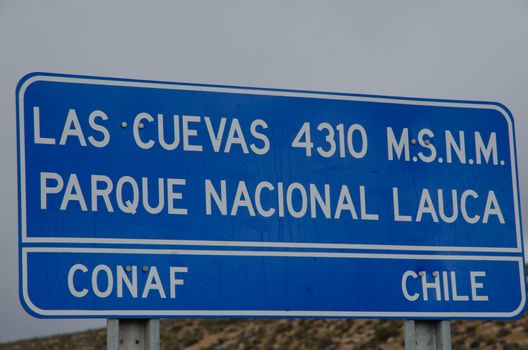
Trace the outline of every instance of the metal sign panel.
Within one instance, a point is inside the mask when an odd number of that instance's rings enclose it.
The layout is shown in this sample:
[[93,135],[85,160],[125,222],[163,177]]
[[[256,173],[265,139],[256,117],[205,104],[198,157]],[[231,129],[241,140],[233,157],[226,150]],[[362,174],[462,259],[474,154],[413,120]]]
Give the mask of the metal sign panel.
[[19,170],[19,203],[21,300],[29,313],[42,317],[274,316],[448,318],[510,318],[521,314],[526,300],[513,121],[508,109],[497,103],[449,101],[141,81],[36,73],[22,78],[17,89]]

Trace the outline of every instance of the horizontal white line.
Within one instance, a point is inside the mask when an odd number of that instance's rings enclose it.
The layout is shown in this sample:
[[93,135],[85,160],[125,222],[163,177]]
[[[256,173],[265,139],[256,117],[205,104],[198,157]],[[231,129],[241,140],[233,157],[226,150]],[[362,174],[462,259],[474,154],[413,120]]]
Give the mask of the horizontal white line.
[[145,245],[182,245],[205,246],[230,247],[281,248],[322,249],[347,249],[372,250],[440,251],[469,252],[521,253],[521,248],[470,247],[436,246],[422,246],[370,244],[351,244],[329,243],[309,243],[287,242],[267,242],[245,241],[222,241],[200,240],[172,240],[150,239],[141,239],[123,238],[119,239],[111,238],[89,238],[37,237],[27,237],[22,243],[52,243],[93,244],[122,244]]
[[405,318],[409,319],[414,317],[423,318],[427,317],[450,318],[507,318],[517,316],[517,309],[513,312],[368,312],[356,311],[352,312],[344,311],[283,311],[279,310],[275,311],[247,310],[136,310],[63,310],[43,310],[37,309],[40,315],[64,317],[65,316],[98,316],[108,318],[116,318],[120,316],[149,316],[149,318],[154,318],[167,316],[190,317],[203,317],[207,316],[226,317],[337,317],[376,318],[374,317],[396,318],[400,319]]
[[192,255],[215,256],[249,256],[256,257],[260,256],[267,257],[298,257],[343,258],[348,259],[352,258],[369,259],[421,260],[447,260],[492,261],[522,261],[522,256],[486,256],[430,255],[408,254],[358,253],[349,253],[307,252],[275,251],[250,251],[228,250],[209,250],[187,249],[137,249],[115,248],[81,248],[77,247],[73,248],[67,247],[27,247],[22,250],[28,253],[82,253],[95,254],[99,253],[114,254],[140,254],[145,255],[149,254],[160,255]]

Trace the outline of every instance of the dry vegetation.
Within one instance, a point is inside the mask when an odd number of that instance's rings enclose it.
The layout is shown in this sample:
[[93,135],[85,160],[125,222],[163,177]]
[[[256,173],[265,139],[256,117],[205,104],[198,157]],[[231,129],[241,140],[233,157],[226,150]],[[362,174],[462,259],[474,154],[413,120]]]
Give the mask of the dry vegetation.
[[[402,321],[323,319],[175,319],[161,321],[161,350],[180,350],[273,349],[279,350],[292,349],[304,350],[313,349],[356,349],[360,350],[375,349],[387,350],[403,349]],[[491,321],[457,321],[452,323],[453,349],[502,349],[507,350],[528,349],[528,316],[518,320],[497,322]],[[67,350],[74,349],[83,350],[106,349],[106,330],[92,330],[92,331],[26,340],[0,345],[0,350]]]

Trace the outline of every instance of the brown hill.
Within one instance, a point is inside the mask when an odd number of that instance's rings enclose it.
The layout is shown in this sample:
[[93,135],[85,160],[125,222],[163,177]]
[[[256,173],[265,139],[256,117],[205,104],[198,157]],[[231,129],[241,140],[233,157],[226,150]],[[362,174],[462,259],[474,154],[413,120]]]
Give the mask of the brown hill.
[[[357,349],[361,350],[374,349],[390,350],[403,348],[403,327],[401,321],[325,319],[171,319],[161,321],[161,349],[166,350],[259,349]],[[528,349],[528,315],[518,320],[512,321],[452,321],[453,349],[502,349],[507,350]],[[77,333],[25,340],[10,343],[0,344],[0,350],[83,350],[106,349],[106,329]]]

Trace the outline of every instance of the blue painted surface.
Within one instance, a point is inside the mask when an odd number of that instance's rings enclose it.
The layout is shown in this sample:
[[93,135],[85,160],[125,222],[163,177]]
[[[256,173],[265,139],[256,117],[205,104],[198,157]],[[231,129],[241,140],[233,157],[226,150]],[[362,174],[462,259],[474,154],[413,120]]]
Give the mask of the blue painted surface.
[[[158,254],[154,251],[139,255],[117,250],[116,254],[71,252],[28,252],[29,298],[38,307],[44,310],[111,310],[107,315],[119,314],[123,310],[137,310],[141,312],[180,310],[192,313],[197,310],[213,310],[235,312],[240,316],[251,316],[253,311],[259,312],[269,310],[279,313],[294,312],[298,316],[307,311],[318,311],[330,316],[350,316],[354,313],[374,313],[383,310],[409,314],[423,312],[453,313],[454,317],[473,312],[513,312],[520,306],[521,294],[519,288],[506,289],[504,285],[519,278],[519,261],[481,261],[404,259],[336,257],[190,255],[183,252],[176,254]],[[401,282],[404,271],[425,271],[428,284],[434,282],[433,271],[440,271],[440,293],[433,288],[427,289],[428,300],[424,301],[421,277],[405,279],[406,288],[411,295],[418,293],[420,297],[411,303],[402,295]],[[109,296],[102,298],[94,294],[92,281],[94,268],[102,262],[111,272],[113,283]],[[137,266],[137,297],[133,297],[126,284],[122,283],[123,293],[121,299],[117,295],[117,266]],[[149,272],[143,272],[143,266],[156,266],[163,292],[158,288],[151,289],[146,297],[142,297]],[[76,264],[83,264],[88,270],[74,272],[73,283],[75,290],[88,289],[85,297],[75,298],[62,281],[67,281],[69,269]],[[449,278],[447,298],[443,285],[441,271],[456,271],[456,295],[469,301],[453,301],[452,282]],[[488,296],[489,302],[472,300],[470,271],[485,271],[486,275],[474,279],[483,286],[475,290],[476,296]],[[170,294],[170,266],[187,268],[187,273],[176,273],[174,278],[183,279],[184,285],[176,285],[174,299]],[[102,292],[107,288],[108,275],[103,271],[95,275]],[[132,279],[133,272],[129,271],[126,275]],[[53,279],[47,274],[53,270]]]
[[[454,316],[507,318],[524,300],[523,266],[516,261],[451,261],[401,259],[407,253],[461,254],[522,259],[513,126],[510,113],[500,104],[395,98],[338,94],[323,94],[279,90],[154,83],[35,74],[25,77],[18,86],[19,137],[20,212],[21,247],[64,247],[67,238],[69,246],[118,249],[123,243],[135,248],[149,248],[154,239],[157,248],[193,245],[199,249],[244,249],[243,244],[274,246],[281,251],[306,251],[304,244],[313,244],[311,252],[387,253],[393,258],[351,259],[272,257],[223,257],[204,255],[181,257],[182,263],[192,265],[181,298],[164,302],[154,297],[138,300],[126,298],[73,298],[65,285],[66,270],[82,257],[87,266],[102,264],[140,264],[167,266],[180,263],[176,256],[111,254],[30,253],[27,261],[29,297],[42,310],[279,310],[385,313],[379,317],[399,317],[393,313],[416,313],[417,317],[433,318],[435,313],[460,313]],[[432,271],[446,267],[463,275],[472,270],[486,270],[491,299],[487,302],[411,302],[402,300],[401,273],[407,269],[418,271],[422,268]],[[185,179],[185,185],[174,187],[183,197],[172,200],[176,208],[186,208],[187,215],[168,214],[166,197],[164,209],[156,215],[147,212],[140,202],[134,215],[120,210],[115,192],[119,179],[128,176],[138,183],[140,191],[142,178],[146,178],[151,206],[158,204],[158,179],[174,179]],[[328,159],[317,153],[317,146],[327,149],[326,132],[316,130],[321,123],[329,123],[337,134],[337,126],[362,125],[369,140],[366,155],[357,160],[347,151],[342,159],[338,151]],[[321,207],[307,200],[307,213],[298,219],[287,212],[279,216],[278,183],[288,186],[298,183],[309,192],[311,184],[321,193],[329,186],[331,217],[326,218]],[[454,211],[450,193],[471,190],[479,196],[466,201],[468,216],[481,215],[476,224],[463,219],[458,198],[458,219],[450,224],[425,213],[419,223],[416,219],[423,189],[430,191],[436,214],[440,217],[437,190],[444,190],[444,212],[449,216]],[[201,117],[190,125],[197,133],[189,138],[191,144],[202,146],[202,151],[183,151],[183,139],[175,150],[164,150],[158,142],[157,115],[164,114],[166,139],[173,140],[172,117],[178,114],[181,123],[184,115]],[[404,128],[408,128],[410,160],[389,160],[387,135],[389,126],[399,139]],[[497,164],[476,164],[476,131],[486,144],[493,132],[496,137]],[[102,197],[97,200],[97,212],[92,205],[92,175],[106,176],[114,184],[109,198],[113,211],[109,211]],[[226,182],[227,214],[223,215],[214,203],[209,214],[205,205],[205,183],[209,180],[219,194],[222,179]],[[459,132],[464,132],[466,161],[446,162],[446,129],[459,141]],[[64,145],[58,145],[67,116],[74,109],[87,146],[82,146],[77,136],[69,136]],[[59,193],[46,195],[46,209],[42,209],[42,171],[62,177],[64,186]],[[103,147],[94,147],[87,138],[102,141],[103,133],[90,127],[88,116],[94,111],[103,111],[109,120],[97,120],[110,134],[110,142]],[[438,154],[431,163],[412,158],[430,154],[426,146],[410,143],[425,127],[436,135],[430,139]],[[70,174],[76,174],[87,209],[74,199],[60,210]],[[292,142],[305,122],[311,122],[312,156],[307,156],[305,149],[292,147]],[[145,127],[138,130],[142,141],[155,140],[153,148],[141,149],[133,137],[134,120],[139,113],[150,113],[155,122],[143,121]],[[348,187],[358,218],[345,209],[337,219],[334,214],[342,186]],[[233,213],[233,201],[240,181],[245,181],[255,215],[244,205]],[[238,121],[249,152],[235,142],[226,153],[226,138],[234,119]],[[223,117],[226,123],[220,150],[215,152],[204,117],[209,117],[216,134]],[[265,141],[251,133],[251,123],[258,119],[265,121],[268,128],[258,127],[271,146],[265,154],[255,154],[249,145],[262,150]],[[275,208],[275,213],[268,217],[258,214],[254,195],[256,187],[265,180],[275,188],[263,190],[259,202],[264,209]],[[489,190],[494,192],[502,217],[491,214],[487,223],[482,222]],[[40,138],[55,138],[55,144],[36,143],[33,107],[40,108]],[[395,220],[393,188],[398,188],[400,214],[413,216],[410,222]],[[364,210],[378,219],[361,218],[361,187],[366,192]],[[123,187],[123,201],[134,200],[129,183]],[[292,196],[296,212],[302,205],[298,191]],[[356,151],[363,146],[356,131],[352,144]],[[32,310],[40,316],[60,317]],[[512,285],[507,293],[499,286]],[[79,311],[78,316],[91,316]]]

